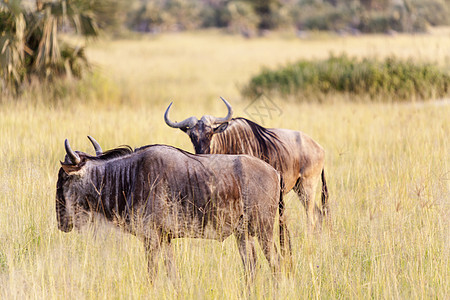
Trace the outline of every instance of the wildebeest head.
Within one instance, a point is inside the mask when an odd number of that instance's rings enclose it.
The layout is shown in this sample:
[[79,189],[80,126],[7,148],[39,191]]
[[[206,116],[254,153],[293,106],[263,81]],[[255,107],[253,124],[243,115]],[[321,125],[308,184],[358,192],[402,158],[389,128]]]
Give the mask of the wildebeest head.
[[[66,188],[77,182],[82,175],[82,171],[83,167],[90,156],[83,152],[72,150],[67,139],[65,141],[65,147],[66,153],[64,161],[61,163],[61,167],[58,174],[56,197],[56,209],[58,228],[62,231],[67,232],[71,231],[74,225],[73,215],[69,211],[74,209],[73,204],[66,201],[65,192]],[[90,136],[87,136],[93,145],[97,156],[103,153],[101,148],[95,139]]]
[[190,138],[194,146],[196,154],[210,153],[210,145],[213,135],[224,131],[228,127],[228,123],[232,118],[233,111],[231,106],[225,99],[220,97],[227,107],[228,113],[226,117],[220,118],[208,115],[204,115],[200,120],[193,116],[186,119],[180,122],[174,122],[169,119],[168,114],[172,103],[170,104],[165,113],[164,118],[167,125],[174,128],[178,128],[185,132]]

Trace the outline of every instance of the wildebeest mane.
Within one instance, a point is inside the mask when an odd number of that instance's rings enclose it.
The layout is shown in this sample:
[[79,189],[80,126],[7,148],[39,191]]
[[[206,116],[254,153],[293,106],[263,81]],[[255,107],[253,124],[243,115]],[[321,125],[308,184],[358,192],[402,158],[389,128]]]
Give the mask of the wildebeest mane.
[[184,150],[174,147],[166,145],[158,144],[150,144],[152,145],[147,145],[136,148],[133,150],[130,146],[126,145],[123,145],[113,149],[106,151],[102,154],[98,156],[92,156],[88,157],[91,159],[98,160],[107,160],[120,157],[131,154],[139,152],[156,146],[163,146],[172,148],[189,157],[199,162],[200,162],[197,157],[193,154]]
[[250,120],[243,118],[233,118],[230,123],[229,128],[220,134],[214,136],[215,140],[211,145],[211,153],[248,154],[258,157],[272,165],[278,170],[281,171],[282,166],[281,162],[282,154],[286,150],[283,143],[275,133],[268,129]]
[[278,146],[277,144],[273,142],[274,140],[279,142],[280,144],[281,142],[277,135],[267,129],[252,121],[244,118],[237,118],[235,119],[240,119],[245,121],[248,124],[256,138],[258,142],[262,147],[264,152],[266,152],[270,151],[270,148],[274,148],[275,151]]
[[174,147],[166,145],[158,144],[150,144],[152,145],[147,145],[136,148],[133,150],[130,146],[126,145],[123,145],[113,149],[105,151],[104,153],[98,156],[89,156],[90,159],[97,160],[102,160],[100,161],[108,160],[124,156],[142,151],[151,148],[155,146],[163,146],[172,148],[189,157],[201,163],[195,155],[191,153],[181,149]]
[[107,160],[123,156],[134,153],[133,152],[133,150],[130,146],[126,145],[122,145],[122,146],[109,150],[106,151],[102,154],[98,156],[94,156],[90,157],[91,159],[98,160]]

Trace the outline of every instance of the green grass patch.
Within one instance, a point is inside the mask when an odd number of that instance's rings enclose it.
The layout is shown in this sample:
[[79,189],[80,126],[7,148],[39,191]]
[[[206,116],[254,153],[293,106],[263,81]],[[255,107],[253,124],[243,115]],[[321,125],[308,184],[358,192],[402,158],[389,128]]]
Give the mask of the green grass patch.
[[450,75],[431,63],[416,63],[412,59],[404,60],[392,56],[382,60],[371,58],[359,59],[345,55],[335,56],[331,55],[327,60],[301,60],[274,70],[265,68],[258,75],[254,76],[242,90],[243,95],[253,97],[263,94],[275,94],[283,96],[293,96],[335,93],[345,93],[364,96],[368,96],[373,100],[397,101],[420,100],[425,100],[447,96],[450,91]]

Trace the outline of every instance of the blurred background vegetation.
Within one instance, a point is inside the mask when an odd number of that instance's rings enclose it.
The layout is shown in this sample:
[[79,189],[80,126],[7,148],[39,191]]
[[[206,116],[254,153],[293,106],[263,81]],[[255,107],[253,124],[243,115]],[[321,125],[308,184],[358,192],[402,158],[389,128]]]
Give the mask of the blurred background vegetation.
[[154,32],[212,27],[219,27],[246,35],[262,34],[264,30],[268,30],[291,27],[300,30],[329,30],[354,33],[358,32],[385,33],[390,31],[407,32],[425,32],[428,26],[448,25],[450,17],[447,0],[236,0],[135,0],[127,7],[124,26],[128,29],[139,31]]
[[[76,35],[88,38],[101,34],[115,38],[131,37],[133,32],[151,34],[208,28],[220,28],[229,33],[239,34],[247,38],[262,36],[273,30],[294,30],[299,38],[307,37],[309,31],[331,31],[341,35],[358,35],[364,33],[384,33],[393,35],[399,32],[415,33],[425,32],[433,26],[450,25],[449,0],[195,0],[1,0],[0,5],[0,82],[1,94],[14,97],[20,94],[23,89],[44,82],[54,82],[62,78],[80,78],[90,66],[85,54],[84,43],[70,43],[71,39],[64,39],[60,36]],[[425,81],[418,86],[426,85]],[[449,90],[444,85],[444,91]],[[295,78],[289,82],[296,82]]]

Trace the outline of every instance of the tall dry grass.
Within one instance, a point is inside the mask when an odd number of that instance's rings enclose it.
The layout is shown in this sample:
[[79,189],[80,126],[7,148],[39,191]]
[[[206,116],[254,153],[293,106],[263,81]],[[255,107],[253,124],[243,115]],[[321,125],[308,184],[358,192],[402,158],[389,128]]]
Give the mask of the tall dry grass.
[[245,109],[251,102],[239,96],[239,87],[264,65],[273,66],[303,57],[326,57],[330,51],[360,56],[384,55],[412,56],[420,60],[433,59],[444,66],[449,64],[450,43],[448,31],[429,35],[406,36],[316,37],[301,41],[287,34],[251,40],[211,32],[172,34],[132,41],[102,41],[90,47],[89,55],[99,68],[101,75],[92,79],[97,87],[91,88],[88,83],[66,93],[66,98],[60,102],[46,103],[46,93],[35,93],[33,99],[23,99],[15,103],[5,101],[0,108],[0,299],[45,298],[188,298],[259,298],[299,299],[310,298],[425,298],[448,299],[450,295],[450,208],[449,157],[450,107],[446,105],[348,103],[343,96],[337,95],[326,104],[300,104],[278,98],[271,99],[282,111],[281,115],[263,119],[265,126],[297,129],[306,132],[327,150],[326,174],[331,196],[332,228],[326,228],[322,234],[311,238],[305,234],[305,211],[292,193],[286,196],[289,227],[293,236],[293,273],[273,277],[260,250],[258,273],[252,290],[246,289],[239,255],[233,237],[223,242],[187,239],[176,240],[174,245],[180,281],[172,284],[162,269],[153,286],[148,283],[143,247],[137,239],[107,226],[67,234],[57,231],[54,200],[57,170],[64,155],[63,140],[68,137],[74,149],[94,153],[85,135],[92,135],[107,149],[123,144],[134,146],[155,143],[174,145],[192,151],[187,135],[164,125],[162,115],[170,101],[175,101],[171,114],[172,119],[179,120],[188,116],[206,114],[225,115],[225,108],[217,96],[226,97],[233,105],[237,116],[246,116]]

